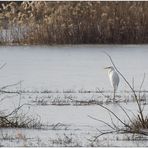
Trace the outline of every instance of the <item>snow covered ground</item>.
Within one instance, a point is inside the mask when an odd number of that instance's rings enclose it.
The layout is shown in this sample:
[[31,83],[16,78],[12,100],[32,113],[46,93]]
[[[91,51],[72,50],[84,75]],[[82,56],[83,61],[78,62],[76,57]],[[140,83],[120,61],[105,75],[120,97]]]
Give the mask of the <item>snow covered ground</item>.
[[[119,105],[121,105],[128,113],[132,118],[134,117],[131,112],[136,113],[138,109],[134,100],[130,96],[123,100],[118,98],[119,102],[115,103],[110,102],[106,99],[99,93],[65,93],[23,93],[21,96],[21,104],[29,104],[21,108],[20,112],[27,113],[27,116],[39,119],[43,126],[42,128],[36,129],[27,129],[11,128],[7,129],[3,128],[0,131],[0,141],[1,146],[124,146],[148,146],[147,138],[146,136],[142,136],[130,134],[109,134],[99,137],[95,142],[91,142],[96,136],[100,134],[100,131],[111,130],[108,126],[103,123],[90,118],[90,116],[108,123],[112,125],[112,118],[116,125],[122,127],[119,121],[112,116],[111,120],[110,113],[95,103],[100,103],[112,110],[117,115],[124,121],[130,122],[129,121],[125,114],[121,109]],[[8,96],[12,96],[7,99],[3,100],[0,106],[5,112],[11,112],[19,103],[20,95],[15,95],[9,93]],[[148,102],[147,99],[140,102],[145,106],[144,114],[146,115],[148,110],[147,106]],[[65,105],[65,95],[70,96],[70,99],[66,98],[67,100]],[[81,102],[76,103],[75,100],[79,100]],[[92,99],[96,100],[96,102],[91,102]],[[82,101],[90,102],[87,104]],[[58,102],[57,104],[52,103],[54,102]],[[123,98],[122,96],[119,97]],[[59,102],[60,98],[60,104]]]

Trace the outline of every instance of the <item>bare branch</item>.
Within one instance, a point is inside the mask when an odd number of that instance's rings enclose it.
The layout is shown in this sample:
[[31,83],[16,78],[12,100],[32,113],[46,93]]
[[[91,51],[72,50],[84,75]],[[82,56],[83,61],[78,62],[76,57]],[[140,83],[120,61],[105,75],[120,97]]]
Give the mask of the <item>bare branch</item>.
[[145,80],[146,75],[145,74],[144,72],[143,78],[141,83],[139,91],[140,90],[141,91],[143,85]]
[[[143,76],[143,77],[139,90],[139,101],[140,101],[141,95],[141,90],[145,80],[145,72]],[[141,109],[143,113],[144,106],[140,108],[143,108]],[[140,103],[140,102],[139,102],[139,103]]]
[[116,129],[118,129],[119,131],[119,129],[113,121],[112,117],[110,113],[109,111],[109,113],[112,124],[115,128]]
[[112,129],[115,130],[115,128],[113,127],[108,123],[102,120],[96,118],[89,115],[87,116],[92,119],[103,123]]
[[16,112],[24,106],[27,105],[32,105],[30,104],[24,103],[26,104],[23,104],[16,108],[10,113],[2,117],[6,117],[10,116]]
[[6,99],[11,98],[17,95],[12,95],[14,96],[4,96],[4,97],[0,99],[0,102],[4,101]]
[[120,124],[121,123],[126,127],[131,128],[131,127],[123,122],[115,113],[106,107],[100,104],[96,104],[100,106],[111,113],[119,122],[120,120]]
[[121,108],[128,118],[130,122],[134,125],[136,125],[134,123],[128,114],[123,107],[119,104],[118,104],[120,108]]
[[144,119],[142,109],[137,96],[135,91],[131,85],[119,70],[118,70],[111,57],[107,52],[104,52],[109,58],[111,62],[115,69],[118,73],[124,80],[129,87],[132,91],[134,95],[134,97],[137,103],[140,115],[139,118],[142,118],[140,120],[143,126],[144,127],[145,127],[144,123]]
[[98,136],[95,136],[94,140],[91,141],[94,142],[100,137],[107,134],[112,134],[118,132],[116,130],[114,131],[110,131],[102,132],[102,130]]
[[102,96],[108,99],[111,99],[109,97],[103,94],[101,90],[97,87],[97,89]]
[[133,90],[135,88],[134,85],[134,77],[132,77],[132,84]]
[[4,89],[5,89],[9,87],[15,86],[23,82],[24,81],[20,81],[14,84],[7,85],[0,88],[0,92]]
[[1,67],[0,65],[0,70],[6,66],[6,63],[4,63]]

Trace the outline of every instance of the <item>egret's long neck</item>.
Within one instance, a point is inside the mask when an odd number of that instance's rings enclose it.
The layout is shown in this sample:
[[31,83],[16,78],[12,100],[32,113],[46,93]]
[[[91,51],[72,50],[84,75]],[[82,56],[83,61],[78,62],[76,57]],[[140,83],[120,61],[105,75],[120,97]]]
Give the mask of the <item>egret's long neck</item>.
[[108,71],[108,75],[109,74],[113,71],[115,70],[113,69],[109,69]]

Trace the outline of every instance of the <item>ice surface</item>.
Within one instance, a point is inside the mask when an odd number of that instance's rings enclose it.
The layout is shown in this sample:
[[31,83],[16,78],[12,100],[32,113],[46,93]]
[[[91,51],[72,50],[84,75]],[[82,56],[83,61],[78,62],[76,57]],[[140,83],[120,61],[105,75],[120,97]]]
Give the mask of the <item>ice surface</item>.
[[[126,46],[116,45],[110,45],[106,46],[100,45],[93,46],[93,45],[88,46],[84,45],[79,46],[18,46],[10,46],[0,47],[0,63],[7,63],[7,66],[0,72],[1,78],[1,85],[18,82],[18,81],[23,80],[23,87],[29,89],[58,89],[88,89],[94,89],[97,87],[102,88],[106,90],[112,90],[108,78],[107,73],[103,68],[111,64],[108,58],[102,51],[108,52],[112,57],[116,65],[129,81],[132,82],[132,78],[134,78],[135,88],[139,89],[142,79],[144,73],[148,74],[147,62],[147,58],[148,54],[147,45],[130,45]],[[123,90],[128,89],[121,79],[119,86],[119,90]],[[146,79],[142,89],[148,89],[147,83],[148,79]]]
[[[131,83],[134,76],[135,89],[139,89],[144,73],[148,74],[147,59],[148,54],[147,45],[128,45],[124,46],[118,45],[95,45],[97,46],[89,45],[90,46],[82,45],[80,46],[0,46],[0,63],[8,63],[0,72],[1,80],[0,86],[2,86],[15,83],[23,79],[21,90],[27,91],[21,95],[21,104],[26,103],[30,104],[22,108],[22,112],[28,112],[28,115],[32,117],[40,117],[41,122],[45,125],[49,124],[48,128],[42,129],[0,129],[0,145],[3,146],[91,146],[90,140],[100,132],[97,130],[107,130],[110,128],[102,123],[92,119],[89,116],[102,120],[111,124],[111,118],[109,113],[98,105],[96,105],[96,102],[102,103],[114,112],[123,120],[128,121],[126,116],[119,106],[118,103],[128,111],[130,116],[133,116],[132,112],[137,112],[137,106],[133,100],[130,93],[124,91],[129,89],[121,79],[119,89],[117,93],[119,102],[116,104],[110,103],[112,102],[107,103],[107,99],[97,92],[97,87],[104,90],[107,95],[112,96],[112,89],[109,83],[107,73],[103,68],[111,64],[109,60],[102,51],[107,51],[112,57],[116,65]],[[96,146],[148,146],[147,137],[140,139],[138,135],[134,140],[132,135],[128,134],[126,135],[110,134],[101,137],[98,142],[93,145]],[[5,112],[9,112],[18,106],[20,95],[13,93],[14,94],[9,93],[7,94],[1,94],[1,98],[6,97],[0,104],[0,108]],[[95,104],[77,104],[70,99],[81,101],[95,101]],[[147,92],[145,92],[146,98],[142,103],[145,104],[144,113],[146,116],[148,111],[147,104]],[[146,78],[143,87],[144,91],[148,89],[148,79]],[[9,90],[20,90],[20,85],[9,87]],[[122,124],[113,117],[112,116],[114,122],[119,126]],[[68,144],[68,138],[72,140]],[[65,143],[60,143],[60,141],[65,141]]]

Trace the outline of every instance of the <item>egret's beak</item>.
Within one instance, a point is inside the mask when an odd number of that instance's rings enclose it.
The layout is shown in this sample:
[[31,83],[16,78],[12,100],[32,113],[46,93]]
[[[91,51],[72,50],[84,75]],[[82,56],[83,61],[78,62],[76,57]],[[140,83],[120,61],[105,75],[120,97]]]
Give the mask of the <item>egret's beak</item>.
[[105,67],[104,69],[109,69],[109,67]]

